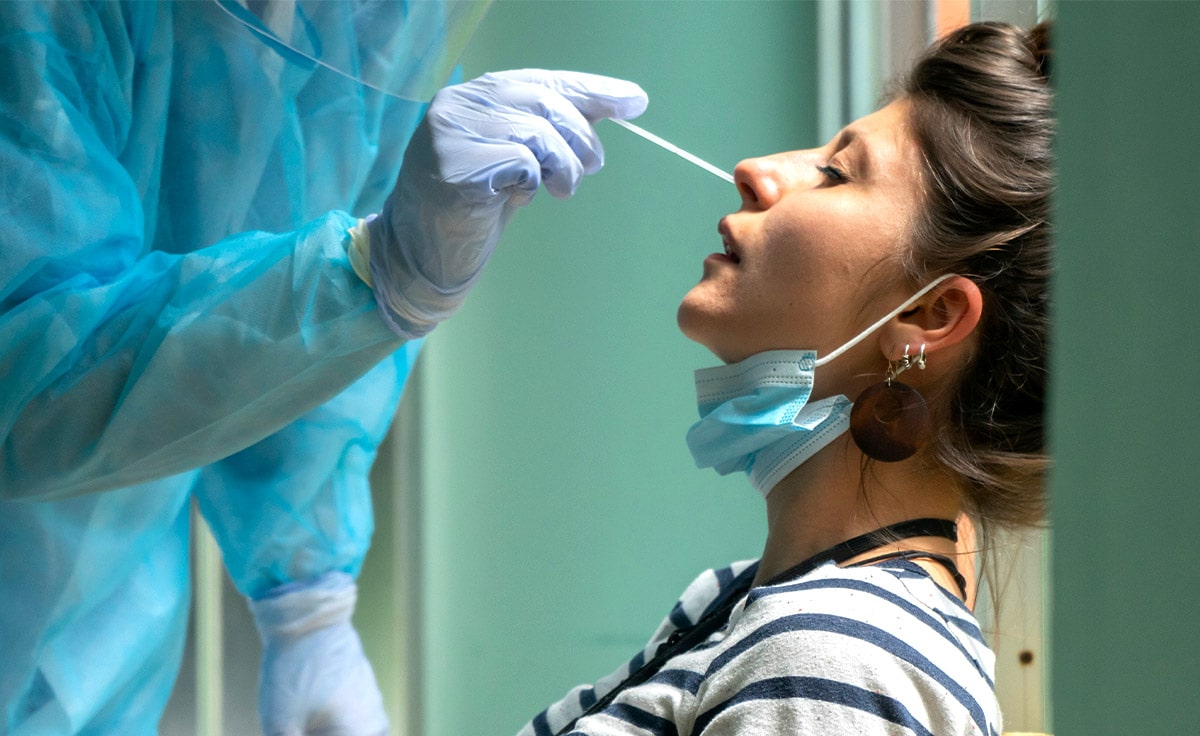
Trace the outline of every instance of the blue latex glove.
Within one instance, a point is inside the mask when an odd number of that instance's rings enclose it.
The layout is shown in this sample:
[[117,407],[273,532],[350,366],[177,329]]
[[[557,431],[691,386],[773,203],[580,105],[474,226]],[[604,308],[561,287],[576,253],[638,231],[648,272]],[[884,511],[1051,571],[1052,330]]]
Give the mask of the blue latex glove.
[[570,198],[584,174],[597,172],[603,164],[603,150],[592,124],[605,117],[631,118],[643,113],[648,99],[639,86],[630,82],[585,73],[521,70],[490,74],[440,91],[408,145],[397,184],[379,217],[368,224],[371,282],[386,321],[400,336],[411,339],[425,334],[459,307],[493,251],[505,224],[515,209],[530,202],[542,182],[554,198]]
[[387,734],[388,724],[378,686],[350,620],[356,600],[356,587],[349,574],[329,573],[312,582],[287,584],[249,603],[264,646],[260,675],[259,712],[265,736],[374,736]]

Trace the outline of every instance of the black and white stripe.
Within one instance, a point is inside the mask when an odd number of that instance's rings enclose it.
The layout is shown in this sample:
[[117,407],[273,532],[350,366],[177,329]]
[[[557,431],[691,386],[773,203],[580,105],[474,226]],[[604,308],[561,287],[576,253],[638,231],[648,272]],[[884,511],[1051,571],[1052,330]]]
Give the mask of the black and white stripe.
[[[841,568],[829,563],[798,579],[752,590],[733,610],[728,625],[701,645],[670,660],[653,678],[623,692],[603,711],[579,720],[571,734],[594,736],[624,734],[696,735],[739,734],[917,734],[997,736],[1002,726],[993,683],[994,657],[985,644],[977,622],[963,604],[936,585],[922,567],[908,561],[896,560],[873,566]],[[755,563],[742,562],[721,570],[704,572],[690,585],[641,653],[595,686],[578,687],[523,728],[520,736],[551,736],[619,684],[677,630],[694,625],[732,587],[755,574]]]

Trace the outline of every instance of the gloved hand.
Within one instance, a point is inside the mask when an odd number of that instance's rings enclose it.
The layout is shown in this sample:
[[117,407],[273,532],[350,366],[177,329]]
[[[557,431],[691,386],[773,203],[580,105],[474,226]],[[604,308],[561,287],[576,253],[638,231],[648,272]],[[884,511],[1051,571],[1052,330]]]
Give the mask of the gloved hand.
[[469,82],[440,90],[408,145],[398,181],[380,216],[368,224],[371,282],[386,321],[400,336],[411,339],[426,334],[440,321],[455,312],[479,276],[513,210],[530,202],[542,182],[556,199],[573,196],[583,174],[597,172],[603,164],[603,150],[592,124],[606,117],[632,118],[644,112],[647,96],[635,83],[590,74],[536,70],[522,70],[489,74]]
[[386,736],[388,725],[380,693],[371,668],[362,651],[360,640],[350,621],[356,599],[356,587],[350,576],[340,572],[327,574],[310,583],[293,583],[276,588],[264,597],[249,604],[264,645],[260,674],[258,707],[265,736]]

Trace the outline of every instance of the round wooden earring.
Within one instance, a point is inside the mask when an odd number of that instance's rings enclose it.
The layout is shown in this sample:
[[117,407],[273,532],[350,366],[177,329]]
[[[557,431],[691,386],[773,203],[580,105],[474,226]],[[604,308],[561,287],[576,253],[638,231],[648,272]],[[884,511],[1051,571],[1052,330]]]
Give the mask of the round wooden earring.
[[884,462],[896,462],[910,458],[929,442],[932,436],[932,425],[928,406],[922,395],[913,387],[894,380],[895,376],[912,365],[924,368],[924,345],[916,361],[909,358],[907,345],[904,356],[898,364],[889,368],[887,379],[867,388],[854,403],[850,419],[850,432],[853,439],[863,453],[869,457]]
[[927,404],[919,392],[906,384],[894,381],[890,385],[884,381],[867,388],[853,405],[850,420],[850,433],[861,451],[869,457],[884,462],[894,462],[904,460],[916,454],[929,440],[932,434],[931,420]]

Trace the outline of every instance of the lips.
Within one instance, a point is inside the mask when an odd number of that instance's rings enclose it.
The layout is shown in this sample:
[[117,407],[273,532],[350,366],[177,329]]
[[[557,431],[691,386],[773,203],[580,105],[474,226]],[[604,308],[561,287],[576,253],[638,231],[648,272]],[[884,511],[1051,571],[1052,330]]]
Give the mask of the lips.
[[722,238],[725,256],[731,260],[735,264],[740,263],[740,255],[734,242],[727,223],[723,218],[718,225],[718,231]]

